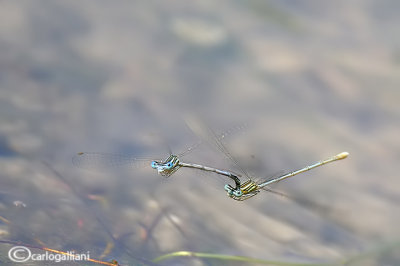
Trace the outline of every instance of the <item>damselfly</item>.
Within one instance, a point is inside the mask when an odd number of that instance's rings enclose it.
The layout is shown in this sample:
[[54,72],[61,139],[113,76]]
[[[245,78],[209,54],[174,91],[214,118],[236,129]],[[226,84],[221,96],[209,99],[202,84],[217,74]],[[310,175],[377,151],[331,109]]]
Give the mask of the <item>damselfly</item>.
[[232,161],[247,178],[242,184],[241,182],[238,190],[238,186],[233,187],[227,183],[224,188],[230,198],[240,201],[248,199],[256,195],[262,190],[273,192],[268,186],[283,180],[294,176],[325,164],[346,158],[350,154],[347,152],[343,152],[336,155],[325,160],[320,161],[295,171],[284,174],[277,177],[265,179],[260,181],[255,181],[231,154],[213,131],[213,130],[206,126],[196,119],[191,118],[185,121],[192,131],[204,141],[218,148],[228,159]]
[[[202,141],[199,142],[177,155],[174,155],[170,150],[170,155],[164,160],[153,160],[137,158],[127,155],[101,153],[85,152],[81,152],[74,156],[72,160],[74,165],[81,168],[96,168],[127,164],[135,166],[146,163],[156,170],[161,176],[168,177],[175,173],[179,168],[183,167],[195,169],[203,171],[215,173],[230,178],[235,183],[235,187],[232,192],[234,196],[241,197],[240,184],[240,175],[232,172],[198,164],[183,162],[179,159],[200,145]],[[244,127],[238,126],[216,137],[220,141],[231,132],[235,130],[240,130]]]
[[[225,185],[225,191],[227,192],[228,196],[236,200],[242,201],[252,197],[259,193],[263,189],[268,191],[267,186],[278,182],[304,172],[308,171],[312,169],[337,160],[345,159],[349,154],[348,152],[343,152],[336,155],[325,160],[320,161],[313,164],[305,167],[301,169],[285,174],[278,177],[258,182],[255,181],[250,178],[244,182],[240,186],[240,191],[243,193],[237,193],[237,188],[230,185],[229,184]],[[236,195],[241,194],[241,197]]]

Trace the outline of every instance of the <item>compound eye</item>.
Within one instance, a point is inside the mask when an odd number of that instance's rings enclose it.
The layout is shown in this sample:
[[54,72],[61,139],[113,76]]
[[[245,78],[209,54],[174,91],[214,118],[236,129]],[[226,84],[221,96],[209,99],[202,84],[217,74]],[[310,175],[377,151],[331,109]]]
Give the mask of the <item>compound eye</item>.
[[229,185],[227,183],[224,187],[224,190],[229,193],[232,193],[232,190],[231,190]]
[[157,169],[157,163],[154,161],[151,162],[151,166],[153,169]]
[[170,162],[167,164],[167,168],[170,169],[171,169],[173,165],[172,162]]
[[234,191],[233,194],[237,197],[241,197],[243,195],[242,191],[238,190],[236,191]]

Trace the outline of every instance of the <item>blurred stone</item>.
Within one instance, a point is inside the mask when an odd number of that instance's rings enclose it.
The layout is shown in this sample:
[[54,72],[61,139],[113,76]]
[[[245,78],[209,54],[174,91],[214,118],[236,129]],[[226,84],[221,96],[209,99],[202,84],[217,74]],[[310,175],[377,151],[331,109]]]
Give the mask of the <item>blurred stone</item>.
[[2,136],[0,136],[0,157],[8,157],[15,156],[16,154],[16,153],[10,146],[6,138]]
[[13,202],[14,206],[20,208],[24,208],[28,206],[23,202],[19,200],[17,200]]
[[223,27],[209,21],[204,20],[196,18],[178,18],[173,21],[171,26],[172,30],[178,37],[187,42],[195,45],[207,47],[211,47],[220,45],[226,41],[228,37],[228,33]]
[[11,136],[10,139],[10,143],[14,150],[20,153],[25,154],[37,151],[43,144],[43,142],[41,138],[28,134],[16,134],[18,135]]

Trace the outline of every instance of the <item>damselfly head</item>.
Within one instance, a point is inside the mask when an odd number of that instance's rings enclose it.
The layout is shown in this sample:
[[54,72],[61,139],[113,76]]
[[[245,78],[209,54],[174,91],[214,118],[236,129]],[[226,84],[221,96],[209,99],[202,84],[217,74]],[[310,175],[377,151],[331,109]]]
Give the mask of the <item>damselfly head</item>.
[[240,190],[242,189],[236,189],[231,186],[232,185],[226,184],[224,188],[227,193],[227,195],[231,198],[238,200],[243,194],[244,193]]
[[231,185],[227,184],[224,186],[225,191],[226,191],[228,196],[231,197],[233,194],[233,187]]
[[171,175],[180,168],[179,161],[178,157],[175,155],[170,155],[164,162],[152,161],[151,166],[153,169],[157,169],[158,173],[163,176],[169,177]]

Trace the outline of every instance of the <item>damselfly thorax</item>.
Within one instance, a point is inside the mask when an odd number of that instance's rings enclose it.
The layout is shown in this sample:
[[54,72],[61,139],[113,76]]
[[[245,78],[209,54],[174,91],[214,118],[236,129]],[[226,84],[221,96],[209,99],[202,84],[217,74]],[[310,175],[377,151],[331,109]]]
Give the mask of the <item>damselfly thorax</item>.
[[174,173],[181,167],[183,167],[180,165],[180,161],[177,155],[170,155],[167,159],[161,162],[155,160],[151,162],[151,166],[152,168],[157,170],[159,174],[165,177],[169,177],[170,176]]

